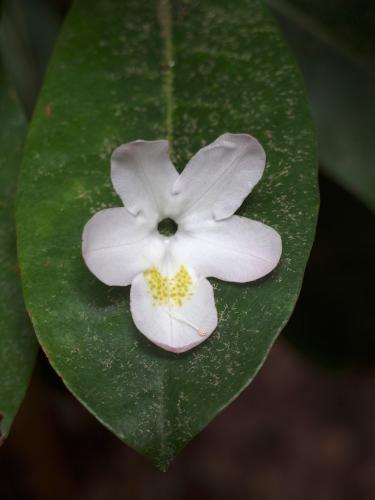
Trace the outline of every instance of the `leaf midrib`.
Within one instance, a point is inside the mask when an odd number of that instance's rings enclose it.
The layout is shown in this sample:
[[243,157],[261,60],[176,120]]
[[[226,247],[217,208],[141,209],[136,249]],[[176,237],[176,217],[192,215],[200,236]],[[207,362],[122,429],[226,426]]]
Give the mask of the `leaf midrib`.
[[171,155],[173,147],[173,113],[174,105],[173,93],[174,75],[173,70],[174,62],[173,55],[172,22],[172,18],[170,0],[159,0],[159,16],[161,31],[161,36],[164,43],[163,50],[163,69],[164,73],[163,90],[165,102],[166,124],[167,139],[169,143],[169,150]]
[[[170,0],[159,0],[158,6],[158,10],[161,32],[161,38],[163,42],[163,69],[164,73],[163,84],[163,90],[165,106],[165,121],[166,133],[169,146],[169,155],[172,156],[173,146],[173,89],[174,79],[173,68],[174,64],[173,57],[172,20]],[[166,436],[167,410],[167,406],[166,387],[168,387],[168,372],[163,368],[160,374],[160,400],[158,422],[160,445],[160,456],[163,457],[165,464],[160,461],[159,466],[162,470],[166,470],[169,459],[167,455]]]

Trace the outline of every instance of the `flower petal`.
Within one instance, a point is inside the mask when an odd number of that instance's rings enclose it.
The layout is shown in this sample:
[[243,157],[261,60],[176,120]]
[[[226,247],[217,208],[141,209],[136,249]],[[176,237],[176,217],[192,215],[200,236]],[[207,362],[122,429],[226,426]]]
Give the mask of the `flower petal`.
[[102,210],[94,215],[85,226],[83,233],[82,248],[82,253],[86,264],[92,273],[105,284],[113,286],[125,286],[130,284],[136,275],[149,267],[155,259],[159,261],[164,252],[164,246],[160,237],[156,232],[152,232],[139,218],[132,215],[123,207]]
[[166,300],[155,300],[148,280],[147,273],[140,273],[132,282],[130,297],[131,310],[134,322],[138,329],[152,342],[166,350],[177,353],[184,352],[196,346],[207,339],[217,326],[217,313],[214,300],[213,289],[210,283],[205,278],[195,279],[192,285],[191,297],[185,297],[179,305],[168,290]]
[[265,152],[257,140],[248,134],[234,134],[226,133],[211,144],[201,149],[189,162],[173,186],[173,192],[176,196],[175,201],[178,205],[180,210],[179,221],[189,219],[193,221],[201,219],[213,219],[220,220],[231,216],[238,208],[262,176],[265,164]]
[[255,280],[264,276],[274,269],[278,263],[282,252],[282,245],[280,235],[272,228],[259,222],[235,215],[223,221],[209,221],[190,232],[180,230],[175,236],[171,250],[175,258],[186,262],[194,269],[198,276],[215,277],[225,281],[244,282]]
[[178,178],[178,174],[168,155],[168,142],[164,140],[148,141],[137,140],[118,147],[113,153],[111,159],[111,176],[114,187],[127,209],[136,216],[140,211],[148,223],[152,224],[165,217],[169,210],[172,186]]

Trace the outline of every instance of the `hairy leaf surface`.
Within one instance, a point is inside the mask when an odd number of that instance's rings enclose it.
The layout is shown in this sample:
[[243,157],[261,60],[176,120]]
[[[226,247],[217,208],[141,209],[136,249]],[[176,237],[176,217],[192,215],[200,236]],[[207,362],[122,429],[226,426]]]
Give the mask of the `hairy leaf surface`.
[[[165,469],[179,450],[250,383],[291,313],[298,296],[313,237],[318,207],[315,143],[301,79],[276,26],[259,0],[238,0],[235,8],[223,0],[198,2],[79,0],[71,11],[53,57],[29,135],[19,194],[17,215],[21,266],[26,298],[38,336],[53,365],[77,398],[122,440],[151,459],[160,467]],[[109,288],[98,281],[85,267],[81,255],[81,232],[90,216],[102,208],[122,205],[112,190],[109,174],[109,155],[116,146],[135,139],[167,138],[172,142],[174,160],[180,171],[194,152],[226,131],[252,133],[263,145],[268,156],[265,176],[242,207],[240,213],[270,225],[280,232],[284,246],[282,261],[275,273],[256,283],[237,285],[213,280],[220,322],[217,331],[205,344],[183,355],[173,355],[154,346],[136,330],[129,311],[129,288]]]

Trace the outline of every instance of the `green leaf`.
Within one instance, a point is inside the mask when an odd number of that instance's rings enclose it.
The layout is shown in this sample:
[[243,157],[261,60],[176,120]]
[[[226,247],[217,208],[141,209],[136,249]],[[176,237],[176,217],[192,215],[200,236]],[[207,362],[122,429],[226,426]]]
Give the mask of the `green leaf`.
[[[314,234],[318,205],[315,144],[309,114],[300,77],[272,19],[258,0],[238,0],[235,10],[227,1],[185,2],[149,1],[79,0],[68,17],[51,64],[29,134],[18,199],[17,218],[21,268],[26,299],[38,337],[51,362],[70,389],[93,414],[125,442],[154,461],[161,468],[166,468],[178,451],[250,383],[290,315],[297,298]],[[92,214],[100,209],[121,204],[112,189],[109,174],[109,155],[117,145],[137,138],[148,139],[167,137],[173,142],[174,158],[180,170],[196,150],[226,131],[252,133],[263,143],[268,156],[266,174],[239,212],[275,227],[282,234],[284,249],[281,265],[272,275],[259,282],[242,285],[213,281],[220,322],[217,332],[200,347],[183,355],[173,355],[154,346],[135,329],[129,310],[129,288],[109,288],[98,281],[83,265],[80,248],[82,228]]]
[[0,371],[1,375],[0,384],[0,442],[5,438],[9,431],[12,422],[23,398],[31,375],[35,359],[37,345],[25,311],[20,282],[16,254],[15,230],[14,217],[14,202],[18,173],[26,130],[26,119],[21,111],[14,92],[6,85],[4,75],[0,67],[0,222]]
[[375,45],[374,41],[375,19],[375,3],[366,2],[361,8],[356,0],[335,0],[331,2],[324,0],[311,1],[305,0],[268,0],[278,14],[288,39],[297,56],[305,79],[314,119],[317,125],[320,157],[324,172],[350,192],[354,194],[373,211],[375,210],[375,149],[373,143],[373,125],[375,113]]

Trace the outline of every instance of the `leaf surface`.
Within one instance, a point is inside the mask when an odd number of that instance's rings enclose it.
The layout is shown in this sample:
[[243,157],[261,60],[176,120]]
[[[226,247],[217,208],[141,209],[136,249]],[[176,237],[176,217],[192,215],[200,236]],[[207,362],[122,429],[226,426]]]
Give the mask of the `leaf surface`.
[[[259,0],[239,0],[234,10],[226,1],[188,2],[147,1],[79,0],[72,9],[59,39],[29,134],[18,199],[17,218],[21,267],[26,299],[40,341],[54,367],[72,391],[115,435],[165,469],[180,449],[248,385],[263,362],[271,346],[291,314],[299,292],[314,233],[318,206],[315,143],[301,78],[273,20]],[[85,267],[81,255],[81,232],[89,217],[101,208],[121,205],[110,184],[109,161],[111,151],[120,144],[136,139],[156,139],[168,137],[173,147],[173,157],[180,171],[194,152],[226,131],[252,133],[263,145],[268,156],[265,176],[241,208],[240,213],[268,224],[280,231],[284,246],[282,262],[274,274],[256,283],[238,285],[213,280],[220,324],[215,334],[198,348],[182,355],[173,355],[152,345],[135,328],[129,310],[129,288],[109,288],[98,281]]]
[[0,443],[7,436],[12,422],[26,391],[34,364],[37,344],[27,317],[23,300],[16,253],[14,210],[14,203],[19,167],[21,162],[22,150],[26,132],[26,120],[16,99],[15,92],[10,89],[6,83],[4,75],[0,67],[0,223],[0,374]]

